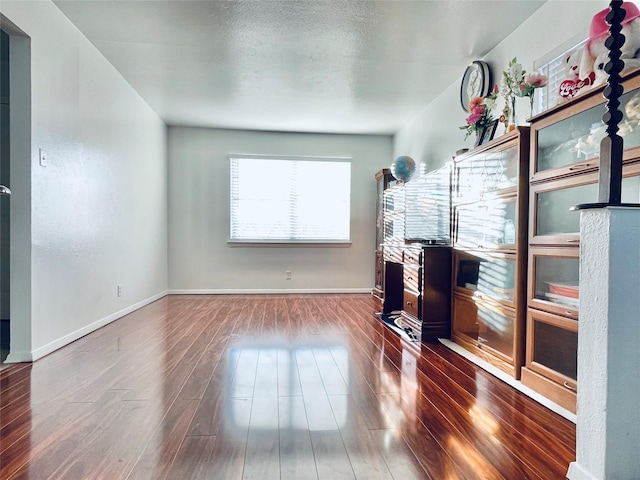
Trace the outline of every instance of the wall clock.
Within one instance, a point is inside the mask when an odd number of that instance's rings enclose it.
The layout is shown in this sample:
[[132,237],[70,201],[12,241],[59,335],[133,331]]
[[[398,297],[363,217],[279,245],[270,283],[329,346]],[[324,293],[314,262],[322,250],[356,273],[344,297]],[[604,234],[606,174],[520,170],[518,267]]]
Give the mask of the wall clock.
[[486,62],[480,61],[473,61],[466,69],[462,78],[460,92],[460,102],[464,111],[468,112],[469,101],[475,97],[484,97],[488,95],[491,87],[491,74],[489,66]]

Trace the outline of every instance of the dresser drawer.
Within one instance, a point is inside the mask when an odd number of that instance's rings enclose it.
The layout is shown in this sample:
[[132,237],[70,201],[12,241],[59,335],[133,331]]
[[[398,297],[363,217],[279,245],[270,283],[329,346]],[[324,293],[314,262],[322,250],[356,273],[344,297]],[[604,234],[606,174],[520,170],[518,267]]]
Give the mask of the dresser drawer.
[[412,249],[404,249],[404,264],[422,265],[422,250]]
[[403,259],[403,251],[401,247],[393,247],[383,246],[383,253],[384,261],[398,263],[402,263]]
[[420,318],[419,313],[419,306],[420,296],[414,292],[404,289],[404,297],[403,310],[409,314],[417,318]]
[[422,268],[415,265],[409,265],[405,264],[403,270],[403,277],[404,289],[414,292],[417,294],[421,291],[421,284],[420,280]]

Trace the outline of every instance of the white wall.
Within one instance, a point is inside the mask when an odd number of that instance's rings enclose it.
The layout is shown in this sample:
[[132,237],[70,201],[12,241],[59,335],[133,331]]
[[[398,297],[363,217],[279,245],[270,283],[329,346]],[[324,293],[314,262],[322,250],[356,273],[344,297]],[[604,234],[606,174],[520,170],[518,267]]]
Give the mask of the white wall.
[[[482,59],[489,63],[493,75],[494,83],[500,84],[502,71],[506,69],[510,60],[515,56],[527,71],[533,71],[534,62],[561,47],[568,48],[587,38],[592,15],[608,6],[609,2],[605,0],[570,1],[566,0],[549,0],[515,31]],[[473,147],[473,137],[464,140],[464,131],[457,128],[465,123],[466,114],[459,105],[459,80],[446,90],[420,114],[400,130],[394,137],[394,155],[409,155],[417,161],[425,163],[429,171],[449,161],[458,149]],[[524,117],[528,116],[528,99],[518,99],[517,110],[520,122],[524,124]],[[495,112],[499,112],[502,107],[502,96]],[[496,135],[503,133],[499,125]],[[494,17],[499,18],[499,12],[493,12]]]
[[[316,291],[368,291],[374,284],[375,218],[376,192],[375,173],[392,162],[392,140],[390,136],[333,135],[260,132],[170,127],[169,133],[169,291],[229,291],[252,290],[275,291],[281,290]],[[340,247],[240,247],[228,245],[229,231],[229,153],[310,156],[352,157],[351,247]],[[327,194],[331,194],[331,178],[317,179],[326,185]],[[285,280],[285,270],[292,270],[292,280]]]
[[[119,74],[51,2],[2,0],[0,12],[31,38],[31,158],[11,159],[31,163],[31,185],[11,185],[13,191],[31,188],[31,345],[27,346],[35,359],[114,319],[138,305],[165,293],[167,289],[167,193],[166,126]],[[12,359],[18,361],[29,353],[14,344],[12,335]],[[48,167],[39,167],[39,149],[44,149],[48,157]],[[122,297],[116,295],[116,284],[122,284]]]

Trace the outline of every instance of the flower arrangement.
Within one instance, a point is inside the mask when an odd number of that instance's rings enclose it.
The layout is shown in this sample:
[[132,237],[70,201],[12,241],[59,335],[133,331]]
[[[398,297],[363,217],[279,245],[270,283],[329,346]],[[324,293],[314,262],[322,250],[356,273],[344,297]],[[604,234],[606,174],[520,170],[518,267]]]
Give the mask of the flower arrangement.
[[530,115],[533,115],[533,110],[535,91],[538,88],[544,87],[547,83],[547,79],[546,75],[538,73],[532,73],[527,75],[524,80],[520,83],[519,88],[519,92],[516,94],[521,97],[529,97],[530,105]]
[[502,94],[506,100],[511,100],[515,95],[519,96],[520,89],[520,85],[524,83],[526,71],[523,69],[521,64],[517,62],[517,58],[515,57],[509,62],[507,70],[503,71],[502,76]]
[[500,119],[504,122],[506,132],[509,128],[509,122],[511,118],[511,124],[515,127],[516,122],[515,117],[515,98],[520,90],[519,85],[524,82],[525,75],[526,71],[523,69],[521,64],[517,62],[517,58],[515,56],[509,63],[507,69],[502,72],[502,95],[505,99],[504,106]]
[[475,97],[470,100],[468,108],[469,115],[466,119],[466,124],[458,128],[466,131],[465,136],[465,141],[471,134],[481,134],[485,128],[492,123],[494,119],[491,112],[495,105],[499,90],[497,85],[495,85],[491,93],[485,97]]
[[512,122],[515,126],[515,97],[529,97],[530,102],[531,114],[533,114],[533,108],[535,89],[543,87],[547,84],[547,78],[544,74],[536,73],[531,73],[527,75],[521,64],[517,62],[517,57],[515,57],[509,62],[507,70],[503,71],[502,80],[502,93],[505,99],[505,105],[502,113],[507,120],[510,113],[512,118]]

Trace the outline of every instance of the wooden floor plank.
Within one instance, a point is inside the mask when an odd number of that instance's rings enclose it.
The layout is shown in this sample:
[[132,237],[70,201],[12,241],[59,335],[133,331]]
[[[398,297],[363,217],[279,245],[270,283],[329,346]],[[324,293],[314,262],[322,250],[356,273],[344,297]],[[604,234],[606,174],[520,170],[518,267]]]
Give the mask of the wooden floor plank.
[[159,480],[172,479],[250,479],[309,480],[328,479],[438,480],[513,479],[553,480],[563,478],[569,463],[575,458],[575,425],[527,397],[439,343],[411,343],[400,338],[373,316],[376,306],[369,295],[309,294],[305,295],[170,295],[138,310],[33,363],[8,366],[0,371],[0,480],[35,478]]
[[199,400],[176,400],[167,412],[163,419],[159,422],[146,443],[144,449],[126,480],[158,480],[164,478],[172,478],[168,473],[172,471],[174,462],[179,449],[193,437],[185,437],[189,425],[198,405]]
[[213,477],[207,477],[209,466],[214,455],[215,446],[217,438],[216,436],[188,436],[184,440],[166,476],[169,479],[194,480],[206,480]]
[[302,396],[279,396],[279,425],[280,461],[281,480],[317,480],[318,477],[310,434],[308,426],[304,403]]
[[347,451],[340,434],[337,430],[320,430],[310,432],[318,476],[319,480],[354,480],[357,478],[351,465]]

